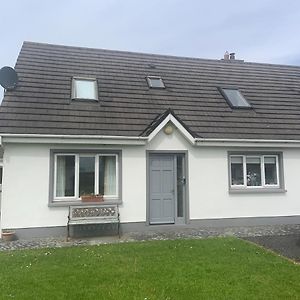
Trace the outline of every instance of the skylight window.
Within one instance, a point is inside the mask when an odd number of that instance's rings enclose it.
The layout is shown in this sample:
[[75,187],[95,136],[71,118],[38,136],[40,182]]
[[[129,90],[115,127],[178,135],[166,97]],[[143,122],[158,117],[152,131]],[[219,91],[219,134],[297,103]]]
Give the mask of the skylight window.
[[219,90],[230,106],[230,107],[235,108],[251,108],[251,106],[238,89],[228,88],[220,88]]
[[150,88],[165,88],[165,86],[161,77],[155,76],[147,76],[147,81]]
[[98,100],[97,84],[97,80],[92,78],[73,78],[72,83],[72,99],[94,100]]

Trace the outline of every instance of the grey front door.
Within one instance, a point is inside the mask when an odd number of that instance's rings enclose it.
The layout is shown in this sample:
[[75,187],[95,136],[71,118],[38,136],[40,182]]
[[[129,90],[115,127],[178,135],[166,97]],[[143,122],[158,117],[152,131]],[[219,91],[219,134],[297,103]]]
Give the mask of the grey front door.
[[175,223],[175,167],[174,169],[175,161],[173,155],[150,155],[149,160],[149,183],[150,217],[150,224],[166,224]]

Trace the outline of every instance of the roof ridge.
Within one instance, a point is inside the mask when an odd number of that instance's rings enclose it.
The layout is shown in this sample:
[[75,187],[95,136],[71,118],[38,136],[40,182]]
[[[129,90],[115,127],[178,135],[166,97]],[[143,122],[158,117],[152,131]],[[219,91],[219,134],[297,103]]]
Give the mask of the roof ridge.
[[70,49],[87,50],[96,51],[113,52],[122,54],[137,55],[142,55],[150,57],[161,57],[170,58],[181,59],[194,60],[199,61],[197,60],[208,61],[215,61],[217,62],[221,60],[217,59],[213,59],[196,57],[183,56],[168,54],[164,54],[145,52],[132,51],[126,50],[122,50],[103,48],[88,47],[74,46],[59,44],[44,43],[28,41],[24,41],[23,45],[37,45],[55,47],[65,48]]
[[194,61],[212,62],[225,64],[246,65],[244,64],[251,65],[269,66],[280,67],[284,67],[300,69],[300,66],[296,65],[282,64],[271,63],[255,62],[250,62],[237,59],[233,61],[220,59],[202,58],[198,57],[184,56],[168,54],[149,53],[145,52],[140,52],[125,50],[120,50],[104,48],[87,47],[58,44],[45,43],[39,42],[28,41],[24,41],[22,47],[27,46],[33,45],[40,46],[57,47],[61,48],[82,50],[89,51],[98,51],[112,53],[120,54],[135,55],[140,55],[145,56],[149,58],[167,58],[183,60]]

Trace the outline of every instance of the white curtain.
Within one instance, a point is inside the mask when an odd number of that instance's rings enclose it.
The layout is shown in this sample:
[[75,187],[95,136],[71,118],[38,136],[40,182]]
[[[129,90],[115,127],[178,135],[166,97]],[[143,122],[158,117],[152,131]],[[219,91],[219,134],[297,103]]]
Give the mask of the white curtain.
[[56,182],[56,196],[59,197],[63,197],[65,196],[66,178],[66,163],[65,156],[57,156],[57,163],[56,167],[57,167],[56,173],[57,171]]
[[104,195],[115,195],[116,193],[116,157],[114,156],[105,156],[104,173]]

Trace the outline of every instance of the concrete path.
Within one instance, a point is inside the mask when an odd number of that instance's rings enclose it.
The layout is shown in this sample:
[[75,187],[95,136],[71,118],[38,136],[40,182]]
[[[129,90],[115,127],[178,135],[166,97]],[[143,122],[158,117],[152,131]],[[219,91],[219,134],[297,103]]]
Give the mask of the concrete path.
[[272,236],[266,236],[246,237],[245,239],[253,242],[264,247],[274,251],[275,252],[281,255],[289,258],[295,261],[300,263],[300,232],[297,234],[280,235]]

